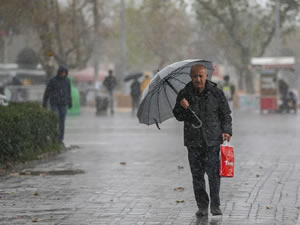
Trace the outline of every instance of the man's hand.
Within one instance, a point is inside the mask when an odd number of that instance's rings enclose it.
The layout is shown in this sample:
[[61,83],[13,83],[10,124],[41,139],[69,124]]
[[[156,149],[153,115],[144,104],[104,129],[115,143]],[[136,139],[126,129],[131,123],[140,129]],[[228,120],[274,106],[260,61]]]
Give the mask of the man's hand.
[[224,141],[228,141],[229,142],[231,138],[230,134],[224,133],[222,133],[223,142]]
[[184,98],[180,101],[180,105],[184,108],[187,109],[189,106],[189,102]]

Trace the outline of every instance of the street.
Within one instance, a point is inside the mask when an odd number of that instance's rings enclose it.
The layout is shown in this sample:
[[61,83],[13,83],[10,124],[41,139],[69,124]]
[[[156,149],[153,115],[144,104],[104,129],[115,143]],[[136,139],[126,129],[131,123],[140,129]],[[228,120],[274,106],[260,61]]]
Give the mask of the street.
[[[300,174],[300,138],[300,115],[287,115],[271,114],[261,115],[256,112],[235,112],[233,116],[233,134],[232,141],[235,151],[235,178],[222,178],[221,183],[221,207],[224,216],[209,217],[198,221],[195,216],[197,209],[193,192],[191,175],[187,158],[187,151],[183,144],[183,124],[171,119],[161,125],[161,131],[154,126],[149,127],[138,123],[138,119],[129,112],[118,111],[114,116],[96,116],[94,109],[85,108],[79,117],[67,117],[66,146],[74,146],[71,150],[62,153],[46,162],[35,165],[27,171],[44,171],[35,176],[29,172],[22,175],[15,173],[0,177],[0,224],[7,225],[25,224],[62,225],[195,225],[200,224],[225,225],[294,225],[299,224],[300,202],[299,196]],[[45,171],[65,171],[83,170],[85,173],[63,173],[59,175],[50,175]]]

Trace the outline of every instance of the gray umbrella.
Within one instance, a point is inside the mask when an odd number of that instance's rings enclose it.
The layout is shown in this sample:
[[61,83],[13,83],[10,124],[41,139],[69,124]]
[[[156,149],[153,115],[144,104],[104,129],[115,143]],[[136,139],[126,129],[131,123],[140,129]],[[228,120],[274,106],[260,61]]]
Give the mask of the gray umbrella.
[[[149,84],[144,91],[143,95],[138,111],[137,115],[139,122],[148,125],[156,124],[159,129],[158,123],[161,123],[166,120],[173,117],[173,109],[175,105],[178,92],[185,87],[185,85],[191,81],[189,74],[192,66],[197,64],[201,64],[207,69],[208,79],[211,79],[213,71],[214,71],[212,62],[206,60],[196,59],[191,60],[186,60],[174,63],[165,67],[154,76]],[[195,117],[199,120],[199,125],[196,127],[200,127],[202,124],[194,112]]]

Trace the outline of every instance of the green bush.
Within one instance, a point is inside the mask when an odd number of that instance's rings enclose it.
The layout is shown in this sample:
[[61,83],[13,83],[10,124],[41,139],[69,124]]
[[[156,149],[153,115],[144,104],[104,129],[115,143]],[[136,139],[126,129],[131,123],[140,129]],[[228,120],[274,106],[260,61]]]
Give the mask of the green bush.
[[37,156],[48,151],[57,151],[59,147],[58,140],[58,120],[55,114],[49,110],[42,108],[38,103],[13,103],[8,106],[0,106],[0,163],[21,161],[37,159]]

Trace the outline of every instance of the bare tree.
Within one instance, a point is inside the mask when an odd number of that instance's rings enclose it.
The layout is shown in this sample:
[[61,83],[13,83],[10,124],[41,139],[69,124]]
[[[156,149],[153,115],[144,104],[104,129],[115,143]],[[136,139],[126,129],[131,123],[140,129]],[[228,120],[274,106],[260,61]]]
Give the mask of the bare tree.
[[[204,31],[214,36],[213,38],[215,42],[226,54],[227,59],[235,66],[239,74],[239,84],[240,88],[246,87],[247,91],[252,93],[254,91],[253,84],[253,78],[249,68],[250,59],[254,56],[258,57],[263,55],[266,49],[272,41],[275,31],[274,13],[276,5],[276,0],[269,0],[264,7],[255,1],[234,0],[224,0],[220,1],[216,0],[196,0],[196,7],[199,23]],[[295,25],[295,18],[299,11],[299,3],[295,0],[281,0],[280,15],[280,24],[282,36],[291,31]]]
[[148,64],[155,65],[156,69],[161,69],[162,66],[171,61],[180,59],[185,55],[184,52],[189,38],[187,34],[189,29],[189,21],[185,9],[185,4],[180,1],[172,1],[174,0],[166,1],[153,0],[149,1],[138,2],[141,4],[132,4],[127,5],[126,13],[127,17],[127,31],[128,61],[131,65],[138,64]]
[[42,47],[39,50],[40,61],[48,76],[53,75],[53,68],[52,57],[59,64],[68,64],[70,68],[80,68],[84,67],[90,58],[93,47],[91,44],[91,30],[93,26],[89,25],[84,11],[87,4],[87,0],[73,0],[67,5],[63,7],[59,4],[58,0],[32,0],[28,1],[24,0],[3,0],[1,3],[1,21],[5,22],[4,26],[9,27],[19,32],[25,32],[27,28],[31,27],[37,33]]

